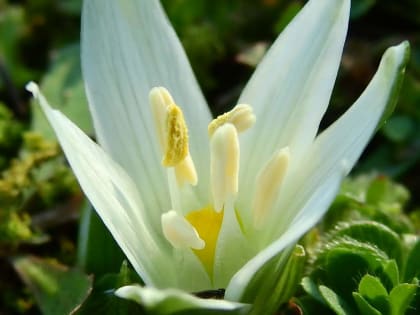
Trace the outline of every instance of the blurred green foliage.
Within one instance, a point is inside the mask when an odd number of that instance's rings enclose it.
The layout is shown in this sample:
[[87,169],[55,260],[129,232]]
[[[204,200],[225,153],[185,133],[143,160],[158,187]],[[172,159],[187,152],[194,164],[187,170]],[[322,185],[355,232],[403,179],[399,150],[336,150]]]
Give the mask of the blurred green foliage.
[[[329,111],[320,125],[324,129],[355,100],[373,75],[385,47],[407,39],[411,42],[412,54],[396,111],[375,137],[358,165],[356,172],[382,175],[365,175],[347,180],[322,225],[305,237],[305,244],[313,258],[298,303],[290,302],[286,308],[299,314],[300,308],[320,310],[318,314],[345,313],[348,309],[364,314],[398,314],[408,305],[419,305],[420,298],[412,298],[415,281],[419,276],[417,265],[420,255],[418,235],[420,228],[420,185],[419,179],[420,138],[420,2],[416,0],[352,0],[351,22],[340,71]],[[33,299],[11,271],[8,260],[11,256],[33,254],[73,264],[76,259],[77,218],[83,205],[87,214],[91,209],[83,201],[77,185],[39,109],[32,107],[24,86],[30,80],[38,81],[49,100],[93,137],[93,131],[87,108],[80,68],[79,45],[81,0],[0,0],[0,269],[8,276],[0,280],[0,314],[39,314]],[[233,105],[248,78],[271,43],[304,4],[305,0],[161,0],[184,46],[213,113],[218,114]],[[127,283],[128,266],[124,265],[119,275],[114,274],[123,256],[111,249],[108,256],[116,256],[100,266],[97,262],[99,254],[83,255],[79,252],[79,265],[89,271],[103,275],[92,284],[93,294],[82,309],[86,314],[99,303],[124,310],[137,307],[123,303],[108,293],[118,283]],[[350,287],[339,288],[333,281],[338,262],[343,256],[356,266]],[[44,270],[49,261],[25,258],[23,262]],[[99,231],[106,232],[98,217],[88,221]],[[108,234],[104,235],[102,247],[106,248]],[[407,299],[403,301],[395,298],[396,292]],[[38,301],[44,300],[37,286]],[[58,277],[66,276],[51,268]],[[391,177],[405,185],[396,184]]]
[[383,176],[363,176],[348,179],[343,183],[341,191],[322,224],[304,239],[311,256],[306,277],[302,281],[302,292],[297,298],[297,303],[303,310],[305,314],[381,315],[416,314],[420,306],[419,294],[420,290],[419,282],[420,268],[418,261],[420,250],[420,226],[410,221],[404,209],[409,199],[409,193],[404,187]]

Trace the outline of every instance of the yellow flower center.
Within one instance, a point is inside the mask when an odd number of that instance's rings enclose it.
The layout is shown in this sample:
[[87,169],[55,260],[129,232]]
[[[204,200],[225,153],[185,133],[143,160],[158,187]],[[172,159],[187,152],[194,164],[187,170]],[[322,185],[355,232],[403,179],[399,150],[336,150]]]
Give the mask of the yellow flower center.
[[213,272],[214,255],[215,253],[216,245],[223,218],[223,211],[219,212],[215,211],[212,206],[208,206],[201,209],[190,212],[186,217],[187,221],[194,227],[200,236],[200,237],[205,243],[205,247],[200,250],[195,249],[193,250],[196,255],[200,260],[204,266],[209,275],[211,276]]

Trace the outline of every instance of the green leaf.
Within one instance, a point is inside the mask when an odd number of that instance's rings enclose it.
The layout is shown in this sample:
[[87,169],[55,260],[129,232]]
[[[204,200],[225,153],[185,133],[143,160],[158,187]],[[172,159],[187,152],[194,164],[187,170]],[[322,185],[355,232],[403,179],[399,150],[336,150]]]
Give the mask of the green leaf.
[[382,284],[379,278],[366,274],[361,280],[359,284],[359,292],[362,297],[371,305],[376,309],[380,311],[380,313],[384,314],[388,314],[390,307],[388,301],[388,292]]
[[386,253],[388,257],[396,259],[397,263],[400,264],[402,260],[402,250],[401,241],[398,234],[385,225],[374,221],[356,221],[354,222],[348,222],[342,223],[336,227],[335,231],[331,232],[331,239],[345,236],[350,237],[364,243],[369,243],[377,247]]
[[395,260],[391,260],[384,264],[383,269],[383,275],[389,280],[391,287],[393,287],[399,284],[399,273],[398,266]]
[[138,304],[128,300],[121,299],[115,295],[115,289],[119,287],[138,282],[138,277],[134,271],[128,268],[128,264],[124,261],[118,274],[114,273],[107,274],[99,278],[99,280],[95,281],[92,293],[76,314],[81,315],[101,314],[102,315],[120,315],[135,314],[137,315],[146,314],[145,310]]
[[24,282],[29,288],[34,295],[37,302],[41,310],[44,315],[67,315],[72,313],[77,310],[82,302],[86,299],[90,292],[92,287],[92,279],[77,269],[69,269],[62,265],[33,257],[22,257],[14,260],[13,263],[14,267]]
[[[94,132],[91,120],[86,96],[84,91],[84,87],[82,79],[80,61],[80,46],[75,44],[64,48],[58,51],[54,59],[50,70],[41,82],[41,88],[45,96],[53,107],[59,110],[75,123],[86,133],[92,135]],[[47,138],[51,139],[55,139],[55,135],[41,110],[39,106],[34,105],[31,125],[33,130],[37,131]]]
[[420,276],[420,238],[418,238],[415,244],[409,253],[406,264],[404,274],[404,280],[407,282],[411,281],[414,278]]
[[387,255],[378,248],[366,243],[362,243],[356,240],[348,238],[343,238],[326,244],[319,255],[316,263],[317,269],[313,272],[312,276],[329,287],[345,299],[352,300],[352,292],[357,291],[359,279],[364,275],[368,273],[375,274],[383,268],[382,266],[388,261]]
[[361,315],[384,315],[367,302],[362,295],[356,292],[353,292],[353,297],[358,307],[359,311]]
[[325,300],[326,302],[337,315],[349,315],[354,314],[343,298],[337,295],[334,291],[327,287],[320,284],[319,289],[319,290],[322,296]]
[[352,19],[361,17],[362,16],[365,14],[375,5],[376,1],[377,0],[353,0],[352,3],[350,16]]
[[258,294],[253,303],[252,314],[270,313],[274,312],[279,308],[281,304],[285,303],[292,297],[296,290],[302,277],[306,256],[304,248],[297,244],[285,263],[279,261],[273,261],[273,265],[271,265],[270,273],[272,277],[276,277],[277,281],[274,282],[274,286],[268,286],[265,281],[257,286],[253,286],[254,290],[258,290]]
[[389,299],[391,306],[391,315],[399,315],[404,314],[414,297],[417,289],[418,289],[418,285],[414,284],[403,283],[393,288],[389,295]]
[[319,302],[324,303],[325,305],[325,301],[321,294],[317,285],[310,277],[304,277],[302,280],[301,284],[304,291],[312,297]]
[[400,115],[401,116],[394,116],[389,119],[387,123],[384,124],[382,131],[387,138],[395,142],[402,142],[409,138],[412,133],[414,133],[415,128],[415,124],[413,120],[408,116],[404,116]]
[[100,218],[89,203],[87,203],[83,210],[79,227],[78,252],[78,265],[89,273],[93,273],[98,277],[106,274],[118,272],[125,256]]

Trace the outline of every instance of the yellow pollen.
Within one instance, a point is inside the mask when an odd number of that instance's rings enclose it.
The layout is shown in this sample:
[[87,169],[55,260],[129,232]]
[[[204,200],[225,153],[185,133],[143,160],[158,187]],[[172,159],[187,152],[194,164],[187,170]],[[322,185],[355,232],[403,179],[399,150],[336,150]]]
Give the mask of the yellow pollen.
[[167,125],[166,131],[167,131],[165,151],[162,163],[165,167],[175,166],[185,159],[189,152],[188,145],[188,130],[184,118],[182,111],[179,107],[172,103],[173,104],[168,105],[167,112],[166,126]]
[[214,258],[217,241],[223,218],[223,211],[217,213],[212,206],[208,206],[201,209],[190,212],[186,217],[186,218],[197,231],[200,237],[205,243],[205,247],[200,250],[194,250],[194,252],[203,264],[206,270],[211,277],[213,273]]
[[246,130],[252,126],[255,122],[255,116],[252,111],[252,107],[246,104],[238,104],[230,111],[223,114],[212,120],[208,127],[208,133],[210,138],[218,128],[226,123],[230,123],[235,126],[238,133],[242,132]]

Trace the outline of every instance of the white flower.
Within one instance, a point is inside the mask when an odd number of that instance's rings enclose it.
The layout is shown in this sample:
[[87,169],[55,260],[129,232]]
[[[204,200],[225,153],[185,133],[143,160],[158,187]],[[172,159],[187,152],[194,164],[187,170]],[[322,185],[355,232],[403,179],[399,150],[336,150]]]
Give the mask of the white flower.
[[[190,292],[226,287],[226,300],[250,302],[258,293],[257,285],[274,285],[281,273],[281,268],[264,270],[274,259],[281,265],[299,238],[320,219],[335,196],[341,180],[352,168],[374,131],[388,105],[393,105],[408,54],[408,43],[391,48],[384,54],[378,71],[365,91],[347,112],[318,136],[319,123],[327,107],[336,77],[347,29],[350,0],[310,0],[274,43],[245,88],[234,110],[210,124],[212,118],[182,48],[161,7],[157,0],[91,0],[84,2],[82,30],[82,63],[86,88],[99,146],[92,141],[59,112],[50,108],[34,83],[29,83],[28,88],[40,102],[85,193],[137,272],[148,286],[159,288],[175,288]],[[119,290],[121,296],[142,295],[146,292],[134,286]]]

